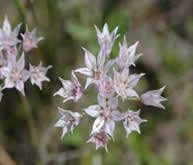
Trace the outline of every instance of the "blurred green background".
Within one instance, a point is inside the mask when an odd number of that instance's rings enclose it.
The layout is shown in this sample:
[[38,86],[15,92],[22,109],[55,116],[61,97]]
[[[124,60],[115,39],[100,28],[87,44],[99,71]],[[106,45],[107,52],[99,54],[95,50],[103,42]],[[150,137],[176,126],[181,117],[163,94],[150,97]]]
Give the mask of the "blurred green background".
[[[20,31],[24,31],[25,24],[28,24],[29,28],[37,27],[39,35],[45,38],[39,45],[39,48],[32,51],[26,55],[26,59],[34,64],[38,64],[40,60],[46,65],[53,65],[53,68],[47,73],[52,82],[43,84],[43,89],[41,92],[38,88],[27,83],[25,88],[26,94],[26,98],[20,96],[19,92],[14,89],[4,90],[4,96],[0,104],[0,164],[5,165],[42,165],[46,164],[53,165],[60,165],[64,164],[69,165],[192,165],[193,161],[193,55],[193,0],[187,0],[70,0],[0,0],[0,20],[1,26],[5,15],[7,15],[13,27],[20,22],[24,23]],[[84,65],[82,46],[83,46],[96,53],[98,48],[94,25],[96,25],[101,28],[106,21],[111,30],[118,25],[121,36],[126,35],[129,44],[133,44],[136,40],[140,41],[138,52],[145,54],[138,61],[137,66],[135,71],[148,73],[140,82],[138,91],[157,89],[165,85],[167,86],[164,95],[168,100],[164,104],[167,110],[163,110],[151,107],[144,107],[139,104],[132,104],[129,102],[124,105],[125,110],[129,107],[138,108],[142,109],[142,118],[146,118],[148,122],[142,125],[141,130],[142,134],[132,133],[129,138],[125,138],[125,132],[120,123],[116,128],[115,133],[115,142],[111,141],[108,145],[109,152],[107,153],[103,150],[96,151],[94,145],[85,143],[87,139],[92,126],[93,119],[89,118],[85,119],[77,129],[75,129],[74,134],[69,134],[60,140],[61,130],[53,127],[54,122],[59,118],[58,113],[57,106],[71,109],[74,111],[81,111],[83,107],[96,102],[95,96],[92,90],[85,93],[85,96],[80,103],[76,104],[69,103],[64,105],[59,97],[52,96],[61,85],[57,77],[59,76],[65,79],[69,79],[71,70]],[[118,42],[123,40],[120,36],[118,40],[115,44],[112,57],[116,57],[118,50]],[[84,83],[84,77],[80,77],[83,85]]]

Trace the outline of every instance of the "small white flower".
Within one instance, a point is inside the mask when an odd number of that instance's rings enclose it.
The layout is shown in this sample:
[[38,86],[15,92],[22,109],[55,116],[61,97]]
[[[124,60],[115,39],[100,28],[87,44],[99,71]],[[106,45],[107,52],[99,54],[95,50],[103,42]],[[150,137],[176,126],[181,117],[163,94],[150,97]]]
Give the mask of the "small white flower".
[[2,30],[1,28],[0,31],[0,47],[4,49],[6,49],[11,46],[15,46],[16,44],[20,42],[17,37],[19,32],[20,26],[22,24],[17,25],[17,27],[12,31],[10,23],[7,17],[5,17],[3,24]]
[[124,39],[122,46],[120,43],[119,46],[119,54],[116,60],[116,62],[119,68],[122,69],[130,67],[131,65],[135,66],[135,61],[143,54],[140,54],[136,55],[136,49],[139,42],[137,41],[136,43],[129,47],[128,46],[125,36]]
[[111,77],[107,76],[105,76],[100,80],[99,85],[99,91],[100,95],[106,98],[109,98],[113,96],[115,92],[114,87],[113,81],[112,81]]
[[80,113],[76,112],[72,112],[68,110],[65,110],[59,107],[58,107],[60,115],[61,115],[61,118],[56,122],[54,126],[56,127],[60,127],[63,128],[62,135],[61,137],[62,139],[67,132],[73,132],[74,128],[79,125],[80,121],[80,120],[82,116]]
[[91,142],[96,144],[96,150],[101,147],[104,147],[107,153],[108,149],[107,148],[107,144],[110,139],[109,135],[102,129],[99,130],[99,131],[92,133],[90,139],[86,142]]
[[129,111],[127,112],[127,116],[124,121],[123,124],[126,131],[126,136],[128,137],[129,134],[133,131],[138,131],[136,132],[140,133],[140,130],[139,125],[142,123],[147,121],[148,120],[141,119],[139,116],[140,110],[139,110],[135,112],[133,111]]
[[141,95],[141,100],[143,104],[157,107],[165,109],[165,108],[160,102],[168,100],[160,95],[162,94],[162,93],[165,88],[165,86],[157,90],[155,90],[147,91],[147,92]]
[[24,70],[25,65],[24,52],[19,59],[18,61],[12,62],[8,62],[8,65],[4,67],[1,68],[1,72],[2,76],[6,79],[5,80],[4,84],[5,83],[3,88],[12,88],[14,87],[24,95],[25,95],[24,90],[24,83],[28,80],[29,76],[29,72],[25,69]]
[[102,31],[99,30],[97,26],[95,26],[96,31],[97,33],[98,43],[99,43],[102,55],[108,58],[109,58],[109,56],[111,52],[113,45],[115,41],[118,37],[119,35],[116,34],[118,29],[118,27],[116,27],[110,34],[107,23],[105,23]]
[[115,90],[120,97],[124,100],[128,98],[133,98],[131,97],[139,98],[139,97],[135,90],[133,89],[137,84],[140,78],[144,75],[143,73],[139,74],[130,74],[129,76],[129,70],[128,68],[124,68],[122,72],[120,73],[115,70],[114,71],[114,85]]
[[38,66],[34,66],[30,64],[30,80],[33,86],[34,84],[37,85],[41,90],[42,88],[42,83],[43,81],[47,81],[49,82],[50,80],[47,76],[46,78],[46,74],[49,69],[53,67],[52,66],[44,67],[43,68],[41,61],[40,64]]
[[38,42],[42,40],[44,38],[42,37],[37,37],[36,34],[36,28],[34,29],[30,32],[27,26],[26,27],[26,32],[23,34],[21,34],[23,41],[23,49],[25,52],[29,52],[32,48],[37,48],[37,46]]
[[78,72],[87,76],[88,76],[85,87],[86,89],[90,84],[95,83],[98,87],[99,80],[101,80],[102,79],[104,75],[106,75],[110,68],[113,64],[114,62],[111,60],[109,60],[105,65],[105,57],[100,56],[99,55],[97,59],[90,51],[89,51],[84,48],[83,49],[85,52],[85,56],[84,54],[85,59],[85,63],[86,67],[80,68],[75,70],[75,72]]
[[97,132],[103,127],[104,127],[104,131],[109,135],[112,137],[113,137],[113,133],[115,128],[115,121],[121,120],[122,118],[120,120],[120,112],[119,112],[116,110],[118,105],[118,100],[116,97],[112,97],[108,99],[105,98],[99,95],[98,96],[98,101],[99,105],[92,105],[85,109],[84,110],[87,114],[93,117],[96,117],[96,119],[94,122],[91,134],[95,133],[93,132]]
[[65,80],[61,78],[59,78],[63,86],[63,87],[58,90],[53,96],[58,95],[64,98],[64,101],[62,102],[65,102],[69,100],[74,100],[76,102],[81,98],[82,94],[81,84],[79,82],[76,76],[72,70],[72,81],[68,80]]

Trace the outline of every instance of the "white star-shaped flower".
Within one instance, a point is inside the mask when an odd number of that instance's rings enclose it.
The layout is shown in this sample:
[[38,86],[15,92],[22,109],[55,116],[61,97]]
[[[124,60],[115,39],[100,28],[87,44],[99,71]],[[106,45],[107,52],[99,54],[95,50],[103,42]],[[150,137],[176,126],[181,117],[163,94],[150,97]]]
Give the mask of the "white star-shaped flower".
[[78,80],[76,76],[72,70],[72,75],[71,79],[73,80],[69,81],[71,80],[65,80],[61,78],[59,78],[61,82],[63,87],[58,90],[53,96],[58,95],[64,98],[64,101],[62,102],[65,102],[69,100],[74,100],[76,102],[81,98],[82,94],[82,89],[81,85]]
[[139,42],[138,41],[134,44],[129,47],[128,46],[127,42],[125,37],[124,36],[124,40],[122,44],[119,44],[119,51],[118,58],[117,56],[116,62],[119,68],[122,69],[127,68],[131,66],[135,66],[135,61],[141,56],[143,55],[141,54],[137,54],[136,56],[136,49],[138,45]]
[[107,76],[105,76],[100,80],[99,85],[99,91],[100,95],[106,98],[109,98],[113,96],[115,92],[114,87],[114,83],[112,79],[110,78],[112,77],[110,77],[106,75]]
[[89,51],[84,48],[83,49],[85,53],[84,55],[85,63],[86,67],[76,69],[75,72],[78,72],[87,76],[88,76],[85,87],[86,89],[90,84],[94,83],[98,86],[99,85],[99,81],[103,78],[104,74],[105,76],[113,64],[114,62],[113,60],[109,60],[105,65],[105,56],[98,56],[98,58],[97,58]]
[[161,95],[165,88],[165,86],[157,90],[155,90],[147,91],[147,92],[141,95],[141,100],[143,104],[157,107],[164,109],[166,108],[161,104],[162,101],[166,101],[167,99],[161,96]]
[[99,95],[98,96],[98,105],[92,105],[85,109],[84,110],[86,113],[92,117],[96,117],[96,119],[94,122],[91,134],[95,132],[97,132],[103,127],[104,127],[104,131],[110,136],[113,137],[113,135],[115,127],[115,122],[123,119],[123,117],[121,117],[121,113],[116,110],[118,105],[118,100],[116,97],[112,97],[108,99],[105,98]]
[[107,146],[107,144],[110,139],[109,135],[102,129],[100,129],[100,130],[91,134],[90,139],[86,142],[91,142],[96,144],[96,150],[100,148],[101,147],[105,148],[106,152],[108,151]]
[[95,26],[95,27],[97,34],[98,42],[100,46],[100,50],[103,56],[104,56],[108,58],[109,58],[109,56],[111,52],[113,45],[115,41],[118,37],[120,35],[117,35],[117,33],[118,27],[116,27],[110,34],[109,29],[107,23],[105,23],[102,31],[99,30],[97,26]]
[[73,112],[68,110],[65,110],[59,107],[58,107],[60,115],[61,115],[60,119],[56,122],[54,126],[57,127],[63,128],[62,134],[61,138],[63,138],[66,133],[69,132],[73,132],[74,128],[78,126],[80,122],[80,120],[82,116],[81,114],[77,112]]
[[7,66],[5,66],[0,69],[1,71],[1,73],[5,80],[3,89],[4,88],[12,88],[14,87],[24,95],[25,95],[24,88],[24,84],[28,79],[30,75],[28,71],[24,68],[25,66],[24,52],[19,59],[18,61],[14,61],[8,62]]
[[14,46],[18,43],[20,42],[17,37],[18,35],[21,24],[17,25],[15,29],[12,31],[10,23],[7,17],[6,16],[3,23],[3,27],[1,28],[0,29],[0,47],[4,49],[7,49],[9,47]]
[[120,73],[115,70],[114,71],[114,86],[115,90],[120,97],[124,100],[126,99],[136,97],[134,98],[139,98],[139,97],[135,90],[133,89],[137,84],[140,79],[144,74],[145,73],[137,74],[129,74],[129,70],[128,68],[124,68],[122,72]]
[[123,124],[126,131],[126,136],[128,137],[129,134],[133,131],[138,131],[136,132],[140,133],[140,130],[139,125],[144,122],[147,122],[147,120],[143,119],[142,120],[139,116],[140,110],[139,110],[135,112],[133,111],[129,111],[127,112],[127,116],[124,121]]
[[38,66],[34,66],[30,64],[30,80],[33,86],[34,84],[37,85],[41,90],[42,88],[42,83],[43,81],[47,81],[49,82],[50,80],[47,76],[46,78],[46,74],[49,69],[53,67],[51,66],[43,67],[41,61],[40,64]]
[[35,28],[30,32],[27,26],[26,27],[26,32],[23,34],[21,34],[23,40],[22,47],[23,45],[23,49],[25,52],[29,52],[32,48],[37,48],[37,46],[38,42],[42,40],[44,38],[42,37],[37,37],[36,32],[36,28]]

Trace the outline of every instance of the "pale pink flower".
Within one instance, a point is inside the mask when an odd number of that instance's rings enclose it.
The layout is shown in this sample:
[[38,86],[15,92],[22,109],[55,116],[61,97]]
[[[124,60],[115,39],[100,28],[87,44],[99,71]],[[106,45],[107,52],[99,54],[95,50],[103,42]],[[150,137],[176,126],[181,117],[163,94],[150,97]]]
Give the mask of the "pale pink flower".
[[17,37],[19,32],[20,26],[22,24],[17,25],[15,29],[12,31],[10,23],[7,17],[5,17],[3,24],[2,30],[1,28],[0,31],[0,47],[4,49],[7,49],[9,47],[14,46],[18,43],[20,42]]
[[91,142],[96,144],[96,150],[101,147],[105,148],[106,152],[108,151],[107,146],[107,144],[110,139],[109,135],[102,129],[99,130],[99,131],[92,133],[90,139],[86,142]]
[[18,61],[12,62],[8,62],[7,66],[1,68],[1,73],[5,79],[4,86],[3,88],[12,88],[14,87],[24,95],[25,95],[24,90],[24,83],[28,80],[29,76],[29,72],[25,69],[24,70],[25,65],[24,52],[19,59]]
[[123,100],[131,98],[139,98],[139,97],[135,90],[133,89],[137,84],[140,79],[144,74],[143,73],[139,74],[129,74],[129,70],[128,68],[124,68],[122,72],[120,73],[115,70],[114,71],[114,87],[116,92]]
[[114,84],[111,78],[112,77],[106,76],[105,76],[100,80],[99,85],[99,91],[100,95],[106,98],[109,98],[113,96],[115,92],[114,88]]
[[116,62],[119,68],[122,69],[130,67],[131,65],[135,66],[135,61],[143,54],[140,54],[136,55],[136,49],[139,42],[137,41],[136,43],[129,47],[128,46],[125,36],[124,39],[123,44],[119,44],[119,52],[118,56],[116,60]]
[[106,56],[108,59],[111,52],[113,45],[115,41],[118,37],[119,35],[116,34],[118,29],[118,27],[116,27],[110,34],[107,23],[105,23],[102,31],[99,30],[97,26],[95,26],[95,27],[97,34],[98,42],[100,46],[101,52],[104,55],[102,56]]
[[68,80],[65,80],[61,78],[59,78],[63,86],[63,87],[58,90],[53,96],[58,95],[64,98],[64,101],[62,102],[65,102],[69,100],[74,100],[76,102],[81,98],[82,94],[82,89],[81,85],[78,80],[76,76],[72,70],[72,78],[71,76],[72,81]]
[[36,28],[34,29],[30,32],[27,26],[26,27],[26,32],[23,34],[21,34],[23,41],[23,49],[25,52],[29,52],[31,49],[36,48],[37,48],[37,46],[38,42],[42,40],[44,38],[42,37],[37,37],[36,32]]
[[49,82],[50,80],[47,76],[46,78],[46,74],[49,69],[53,67],[51,66],[43,67],[41,61],[40,64],[38,66],[34,66],[30,64],[30,80],[33,86],[34,84],[37,85],[41,90],[42,88],[42,83],[43,81],[47,81]]
[[142,120],[139,116],[140,110],[139,110],[135,112],[133,111],[129,111],[128,110],[127,115],[123,123],[124,127],[126,131],[126,135],[128,138],[128,135],[133,131],[137,131],[140,135],[140,130],[139,125],[144,122],[147,122],[147,120],[143,119]]
[[118,105],[118,100],[116,97],[112,97],[108,99],[105,98],[99,95],[98,96],[98,101],[99,105],[92,105],[85,109],[84,110],[86,113],[92,117],[96,117],[96,119],[94,122],[91,134],[95,133],[93,132],[97,132],[103,127],[104,127],[104,131],[109,135],[112,137],[113,137],[113,133],[115,128],[115,121],[117,121],[121,120],[122,118],[120,119],[121,113],[116,110]]
[[85,51],[84,60],[85,58],[85,63],[86,67],[76,69],[75,72],[78,72],[87,76],[88,76],[85,87],[86,89],[90,84],[95,83],[98,87],[99,80],[103,78],[104,75],[106,75],[110,68],[113,64],[114,63],[113,60],[109,60],[105,65],[105,57],[103,56],[98,56],[98,58],[97,58],[89,51],[84,48],[82,49]]
[[82,116],[81,114],[77,112],[73,112],[68,110],[65,110],[59,107],[58,107],[60,115],[61,115],[61,118],[56,122],[54,126],[56,127],[60,127],[63,128],[62,134],[61,138],[63,138],[66,133],[69,132],[73,132],[74,128],[78,126],[80,122],[80,120]]
[[157,107],[164,109],[166,108],[159,102],[166,101],[167,99],[161,96],[161,95],[165,88],[165,86],[161,88],[157,90],[155,90],[147,91],[147,92],[141,95],[141,100],[143,104]]

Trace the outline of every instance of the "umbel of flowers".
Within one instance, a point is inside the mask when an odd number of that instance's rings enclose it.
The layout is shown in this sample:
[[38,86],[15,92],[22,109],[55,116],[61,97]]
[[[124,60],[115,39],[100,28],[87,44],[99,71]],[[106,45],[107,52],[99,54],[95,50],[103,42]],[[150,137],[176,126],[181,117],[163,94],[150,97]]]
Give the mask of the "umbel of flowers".
[[[37,85],[41,90],[42,88],[42,82],[45,81],[51,81],[46,76],[47,71],[51,68],[51,66],[45,67],[43,67],[41,61],[38,66],[36,66],[29,64],[29,69],[25,68],[26,64],[25,63],[25,53],[26,53],[37,47],[38,42],[44,38],[40,37],[36,37],[36,29],[29,31],[28,27],[26,25],[26,30],[24,34],[20,33],[19,34],[21,24],[17,25],[13,30],[7,17],[5,17],[2,28],[0,28],[0,77],[2,84],[1,83],[0,93],[1,97],[0,98],[2,97],[2,90],[6,89],[7,88],[15,88],[24,95],[25,95],[24,89],[24,85],[27,80],[31,80],[30,81],[32,85]],[[18,38],[20,35],[21,40]]]
[[[145,75],[144,73],[138,74],[130,73],[130,68],[135,66],[135,61],[143,54],[136,54],[137,42],[129,47],[124,36],[123,43],[119,43],[119,52],[116,59],[111,59],[110,56],[114,43],[118,36],[117,32],[118,28],[116,28],[110,33],[107,24],[105,24],[101,32],[96,26],[97,37],[100,49],[97,55],[95,55],[83,47],[84,55],[85,67],[83,67],[73,70],[71,80],[64,80],[59,78],[63,86],[54,95],[62,96],[65,102],[71,100],[76,103],[81,97],[88,86],[93,85],[96,87],[96,92],[97,104],[91,105],[83,110],[82,112],[72,112],[72,111],[59,108],[59,112],[61,116],[54,126],[63,128],[62,135],[62,139],[67,132],[72,132],[75,127],[79,125],[80,119],[84,117],[81,113],[83,112],[95,119],[92,128],[88,142],[96,143],[96,149],[103,146],[107,152],[107,144],[109,140],[114,138],[114,131],[117,122],[122,122],[125,129],[127,138],[132,131],[140,132],[140,124],[146,122],[147,120],[139,118],[140,110],[133,111],[129,109],[122,112],[119,109],[122,102],[133,99],[138,100],[144,104],[165,109],[161,102],[167,100],[161,95],[165,87],[156,90],[152,90],[140,95],[137,93],[135,89],[141,77]],[[76,76],[77,72],[86,76],[86,83],[84,89],[83,89]]]

